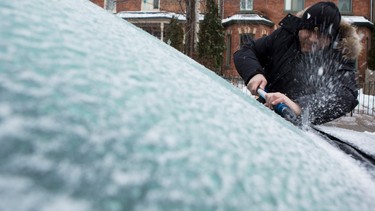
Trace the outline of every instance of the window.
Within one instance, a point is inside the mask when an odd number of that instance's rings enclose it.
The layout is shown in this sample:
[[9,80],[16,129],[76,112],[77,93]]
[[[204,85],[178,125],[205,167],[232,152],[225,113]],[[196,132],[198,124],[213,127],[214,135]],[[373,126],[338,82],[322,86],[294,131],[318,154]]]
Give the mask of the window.
[[350,0],[339,0],[338,3],[338,7],[341,13],[351,13],[352,11],[352,1]]
[[304,6],[304,0],[285,0],[285,8],[284,6],[285,11],[294,11],[294,12],[298,11],[303,10]]
[[154,9],[158,9],[159,7],[159,0],[154,0],[153,3],[153,7]]
[[240,48],[242,48],[242,46],[251,42],[254,38],[254,34],[250,33],[242,33],[244,34],[240,34]]
[[104,3],[104,7],[105,9],[114,13],[116,13],[116,6],[117,2],[114,0],[105,0]]
[[253,0],[241,0],[240,3],[240,10],[253,10]]
[[227,35],[226,44],[226,66],[229,67],[231,62],[231,35],[229,34]]

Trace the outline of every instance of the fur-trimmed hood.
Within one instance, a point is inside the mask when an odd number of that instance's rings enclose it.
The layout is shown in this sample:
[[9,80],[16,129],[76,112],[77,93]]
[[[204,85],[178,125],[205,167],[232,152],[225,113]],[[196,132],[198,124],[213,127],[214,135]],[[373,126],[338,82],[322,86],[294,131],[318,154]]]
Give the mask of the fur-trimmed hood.
[[[339,39],[335,44],[335,48],[337,49],[343,54],[344,58],[349,59],[356,59],[360,54],[363,48],[360,37],[356,31],[356,28],[353,26],[348,22],[342,18],[341,19],[339,33]],[[296,14],[296,17],[301,18],[307,8],[304,9]]]

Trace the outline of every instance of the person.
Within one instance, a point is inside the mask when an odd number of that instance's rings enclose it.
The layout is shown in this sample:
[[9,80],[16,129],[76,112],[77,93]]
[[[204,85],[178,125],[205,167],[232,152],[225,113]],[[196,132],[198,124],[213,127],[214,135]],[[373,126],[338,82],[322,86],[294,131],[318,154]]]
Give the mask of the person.
[[280,103],[286,104],[298,117],[298,124],[323,124],[346,114],[354,109],[358,103],[357,99],[358,95],[355,72],[355,61],[362,49],[360,39],[355,28],[342,18],[337,6],[331,2],[319,2],[294,15],[289,14],[279,23],[280,27],[269,35],[250,42],[234,53],[234,62],[237,70],[252,94],[256,95],[258,88],[267,90],[265,105],[271,108]]

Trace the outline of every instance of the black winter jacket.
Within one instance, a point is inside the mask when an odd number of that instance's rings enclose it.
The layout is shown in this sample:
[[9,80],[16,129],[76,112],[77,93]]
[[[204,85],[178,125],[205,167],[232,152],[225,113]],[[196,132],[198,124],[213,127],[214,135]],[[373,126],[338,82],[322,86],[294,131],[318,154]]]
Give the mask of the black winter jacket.
[[[298,25],[301,18],[288,14],[280,23],[280,27],[268,36],[263,37],[246,45],[234,54],[234,60],[237,71],[246,83],[256,74],[261,73],[266,77],[268,83],[266,88],[268,92],[280,92],[284,94],[302,107],[302,121],[314,124],[321,124],[332,120],[344,115],[354,109],[357,104],[357,88],[355,78],[355,56],[358,56],[360,49],[354,45],[360,45],[359,38],[355,40],[349,56],[345,54],[344,49],[347,51],[348,46],[343,46],[340,40],[331,46],[323,50],[309,54],[304,54],[300,52],[298,36]],[[344,30],[349,29],[352,34],[347,32],[342,34],[356,38],[359,36],[353,32],[350,25],[346,24],[339,29]]]

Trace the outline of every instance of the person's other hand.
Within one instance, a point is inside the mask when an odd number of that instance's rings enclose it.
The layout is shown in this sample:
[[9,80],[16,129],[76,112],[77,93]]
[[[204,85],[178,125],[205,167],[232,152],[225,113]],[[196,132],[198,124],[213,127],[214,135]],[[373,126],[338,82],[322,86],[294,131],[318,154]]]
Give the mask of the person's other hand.
[[276,93],[268,93],[265,95],[266,99],[265,107],[266,106],[272,109],[274,108],[272,107],[280,103],[284,103],[286,105],[298,116],[301,114],[301,110],[300,106],[285,95],[279,92],[274,92]]
[[257,74],[252,77],[247,85],[247,87],[250,91],[252,95],[257,95],[257,89],[260,88],[264,90],[266,85],[267,85],[267,81],[263,74]]

